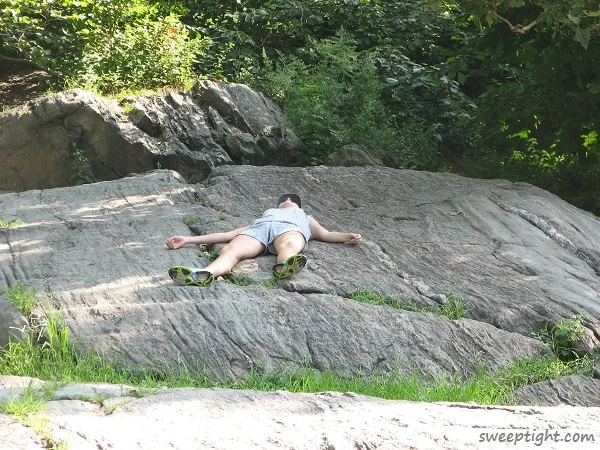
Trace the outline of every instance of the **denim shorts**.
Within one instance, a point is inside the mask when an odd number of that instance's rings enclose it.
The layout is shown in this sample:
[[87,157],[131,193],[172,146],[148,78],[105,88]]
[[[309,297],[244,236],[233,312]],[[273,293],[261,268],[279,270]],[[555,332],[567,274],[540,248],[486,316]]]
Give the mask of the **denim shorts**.
[[[254,238],[263,244],[265,247],[264,253],[270,252],[268,253],[276,254],[273,242],[277,237],[286,232],[291,231],[297,231],[302,234],[300,229],[292,224],[274,221],[272,222],[267,222],[253,225],[246,230],[240,233],[240,234],[249,236]],[[306,248],[306,241],[305,246]]]

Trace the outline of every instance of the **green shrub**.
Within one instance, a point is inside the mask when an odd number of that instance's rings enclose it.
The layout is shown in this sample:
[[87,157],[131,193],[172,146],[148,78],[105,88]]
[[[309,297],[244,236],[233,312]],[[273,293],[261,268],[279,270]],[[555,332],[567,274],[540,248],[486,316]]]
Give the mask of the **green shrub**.
[[93,183],[98,181],[93,172],[92,164],[89,159],[88,156],[84,150],[75,146],[74,147],[71,153],[71,168],[72,172],[71,179],[76,185],[80,185]]
[[566,321],[561,320],[554,325],[547,323],[543,330],[532,332],[532,337],[540,340],[548,344],[557,358],[563,361],[571,361],[581,358],[576,349],[576,344],[580,339],[585,329],[582,323],[584,317],[582,314],[578,314]]
[[381,91],[385,84],[377,74],[372,53],[356,51],[354,37],[343,31],[330,39],[319,40],[311,39],[309,51],[302,58],[298,56],[281,56],[275,64],[266,58],[267,63],[258,80],[254,82],[252,87],[262,91],[282,105],[287,123],[307,146],[312,157],[323,158],[343,145],[350,144],[361,144],[372,150],[376,156],[385,153],[392,153],[401,166],[419,168],[434,168],[437,150],[432,138],[432,130],[413,121],[408,121],[402,126],[397,126],[393,116],[381,100]]
[[155,89],[167,86],[178,88],[190,88],[194,81],[193,64],[198,54],[202,52],[207,41],[197,37],[190,38],[190,31],[176,18],[169,16],[159,20],[143,17],[108,32],[97,33],[95,39],[88,39],[76,71],[66,79],[68,85],[86,88],[109,94],[115,94],[123,90]]

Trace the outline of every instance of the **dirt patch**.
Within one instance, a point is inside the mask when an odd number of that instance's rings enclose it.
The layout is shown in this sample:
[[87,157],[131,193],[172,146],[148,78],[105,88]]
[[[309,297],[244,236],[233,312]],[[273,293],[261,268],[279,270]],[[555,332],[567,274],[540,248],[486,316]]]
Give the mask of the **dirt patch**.
[[38,97],[46,94],[50,82],[52,78],[47,72],[36,70],[27,69],[16,72],[6,72],[0,73],[0,111],[9,109],[25,103]]

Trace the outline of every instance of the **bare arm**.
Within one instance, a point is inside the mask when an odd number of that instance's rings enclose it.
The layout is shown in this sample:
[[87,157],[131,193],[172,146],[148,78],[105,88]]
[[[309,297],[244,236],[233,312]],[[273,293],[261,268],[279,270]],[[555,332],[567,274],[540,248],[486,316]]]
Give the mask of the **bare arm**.
[[166,245],[168,249],[176,249],[189,244],[201,245],[205,244],[209,245],[213,244],[230,242],[235,237],[242,232],[249,228],[245,226],[226,232],[212,233],[199,236],[174,236],[166,240]]
[[361,235],[357,233],[335,232],[329,231],[322,226],[313,218],[311,218],[310,227],[311,234],[313,235],[314,239],[325,242],[336,243],[347,243],[351,244],[356,245],[360,243],[362,239]]

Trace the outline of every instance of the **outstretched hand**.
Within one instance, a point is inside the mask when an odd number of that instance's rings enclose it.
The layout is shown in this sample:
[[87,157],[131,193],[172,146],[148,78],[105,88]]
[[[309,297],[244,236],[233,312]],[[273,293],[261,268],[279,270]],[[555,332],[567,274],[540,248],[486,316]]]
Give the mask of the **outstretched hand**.
[[172,249],[177,249],[183,246],[187,243],[187,237],[183,236],[174,236],[168,239],[167,238],[166,244],[167,248]]
[[348,243],[353,245],[357,245],[361,242],[362,238],[362,237],[360,234],[356,233],[348,233],[349,235]]

